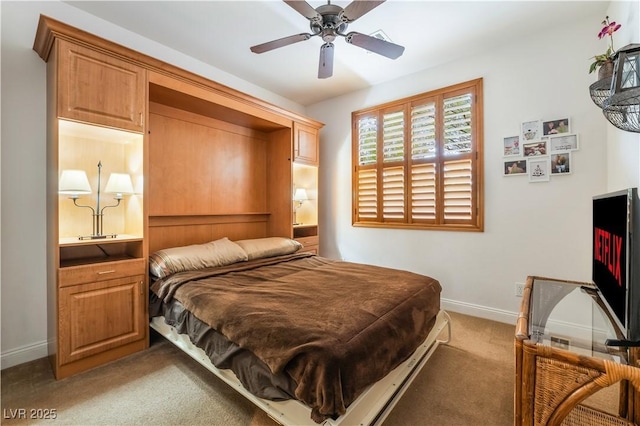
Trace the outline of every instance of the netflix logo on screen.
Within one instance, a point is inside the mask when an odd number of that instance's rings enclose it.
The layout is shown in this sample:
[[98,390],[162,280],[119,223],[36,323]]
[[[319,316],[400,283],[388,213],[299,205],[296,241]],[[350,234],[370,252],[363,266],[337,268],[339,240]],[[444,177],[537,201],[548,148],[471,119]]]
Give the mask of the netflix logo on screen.
[[617,327],[619,333],[628,340],[640,342],[640,198],[636,187],[593,196],[592,213],[592,230],[592,279],[598,291],[599,298],[605,305]]
[[606,230],[594,226],[594,260],[602,264],[606,267],[618,284],[619,288],[623,286],[622,277],[622,266],[621,262],[623,242],[623,238]]

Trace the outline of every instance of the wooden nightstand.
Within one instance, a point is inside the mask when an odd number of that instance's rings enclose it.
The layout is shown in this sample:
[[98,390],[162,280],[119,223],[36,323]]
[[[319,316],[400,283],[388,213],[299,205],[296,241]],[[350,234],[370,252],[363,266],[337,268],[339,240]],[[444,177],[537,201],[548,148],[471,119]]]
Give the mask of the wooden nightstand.
[[50,293],[50,306],[55,314],[50,317],[57,331],[51,343],[52,364],[56,378],[60,379],[143,349],[148,346],[146,260],[142,255],[143,239],[125,235],[110,239],[81,241],[76,238],[65,238],[60,240],[60,264],[57,275],[57,285]]
[[294,226],[294,239],[304,245],[300,252],[310,252],[315,254],[319,254],[319,246],[318,225],[301,225],[297,226]]

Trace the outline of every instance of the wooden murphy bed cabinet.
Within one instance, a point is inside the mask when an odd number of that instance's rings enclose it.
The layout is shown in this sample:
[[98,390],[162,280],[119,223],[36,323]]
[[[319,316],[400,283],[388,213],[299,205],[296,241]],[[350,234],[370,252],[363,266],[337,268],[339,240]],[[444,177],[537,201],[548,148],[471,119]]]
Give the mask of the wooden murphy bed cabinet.
[[[317,198],[319,131],[323,124],[293,112],[288,111],[42,15],[33,48],[47,64],[47,291],[48,291],[48,348],[56,378],[63,378],[149,347],[149,326],[148,326],[148,254],[167,247],[170,241],[184,241],[186,245],[226,237],[233,239],[281,236],[299,239],[307,250],[318,252]],[[59,179],[64,169],[84,169],[92,189],[92,194],[82,194],[76,201],[79,206],[95,206],[99,174],[101,175],[101,206],[115,205],[104,210],[102,233],[110,236],[102,238],[81,238],[95,233],[91,210],[76,206],[69,195],[58,194]],[[133,179],[134,194],[125,195],[117,207],[112,195],[103,192],[110,173],[126,173]],[[293,226],[293,195],[296,185],[304,185],[311,195],[302,212],[305,222],[301,229]]]

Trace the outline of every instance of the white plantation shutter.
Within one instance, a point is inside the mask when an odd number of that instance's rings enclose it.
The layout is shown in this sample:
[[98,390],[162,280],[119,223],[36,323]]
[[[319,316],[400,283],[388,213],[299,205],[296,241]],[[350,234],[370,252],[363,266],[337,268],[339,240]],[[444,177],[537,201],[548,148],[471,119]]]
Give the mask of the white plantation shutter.
[[383,169],[382,188],[383,197],[382,202],[383,219],[399,220],[403,219],[405,215],[404,196],[404,189],[405,185],[404,180],[404,167],[394,167]]
[[[366,220],[373,221],[377,219],[378,215],[378,197],[377,172],[375,168],[359,169],[357,177],[356,202],[360,220]],[[377,141],[378,127],[377,116],[365,116],[358,120],[357,124],[358,144],[358,164],[361,166],[375,165],[377,161]]]
[[358,121],[358,154],[359,164],[362,165],[375,164],[377,160],[377,117],[364,117]]
[[445,221],[452,220],[470,220],[473,214],[472,189],[472,164],[470,160],[463,160],[459,161],[448,161],[444,163],[444,177],[443,181],[444,189],[444,217]]
[[405,157],[404,116],[404,112],[402,109],[398,111],[385,112],[382,117],[383,129],[382,136],[383,158],[384,167],[382,171],[382,215],[383,221],[390,220],[404,220],[405,216],[405,187],[404,166],[390,166],[389,163],[394,163],[403,162]]
[[472,131],[471,127],[472,103],[472,95],[468,93],[463,95],[444,99],[444,155],[467,153],[471,152],[472,146]]
[[426,104],[412,107],[411,112],[411,158],[415,160],[434,157],[436,154],[436,113],[435,102],[430,102]]
[[404,111],[397,111],[392,113],[387,113],[383,115],[383,162],[395,162],[404,160]]
[[461,95],[445,98],[443,111],[444,121],[444,154],[446,158],[459,157],[458,161],[445,161],[443,167],[444,204],[443,209],[445,222],[461,222],[470,221],[474,215],[473,192],[473,164],[466,154],[472,153],[472,117],[473,103],[472,94],[465,93]]
[[375,220],[377,217],[377,171],[373,169],[359,171],[358,176],[358,183],[357,198],[358,210],[360,218],[364,220]]
[[414,165],[411,170],[411,218],[413,222],[424,221],[434,222],[436,218],[436,165],[432,163],[422,164]]
[[353,113],[354,159],[353,179],[354,203],[353,221],[355,225],[415,228],[483,231],[482,192],[482,134],[481,130],[482,110],[481,105],[482,79],[447,88],[390,103],[380,107]]

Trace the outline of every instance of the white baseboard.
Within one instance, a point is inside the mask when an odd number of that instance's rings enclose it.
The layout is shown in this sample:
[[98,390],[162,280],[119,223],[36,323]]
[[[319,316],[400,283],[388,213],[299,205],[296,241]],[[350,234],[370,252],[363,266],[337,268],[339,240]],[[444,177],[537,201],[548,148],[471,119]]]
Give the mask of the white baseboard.
[[509,324],[513,324],[515,328],[518,313],[469,303],[441,298],[441,305],[442,309],[449,311],[472,316]]
[[[549,320],[547,324],[550,327],[544,332],[548,332],[552,335],[566,339],[571,350],[588,356],[592,356],[591,350],[583,349],[591,347],[593,330],[598,335],[606,336],[608,330],[594,329],[592,324],[583,324],[554,320]],[[444,310],[509,324],[515,327],[519,313],[502,310],[474,304],[446,299],[441,299],[441,306]],[[545,340],[545,344],[549,344]]]
[[0,356],[0,370],[31,361],[48,356],[48,348],[47,341],[43,341],[9,350],[1,353]]

